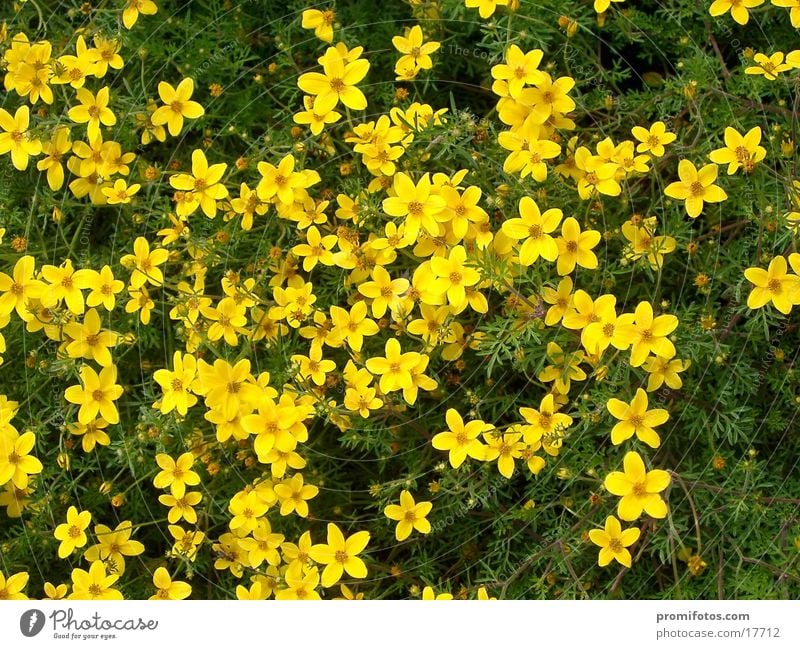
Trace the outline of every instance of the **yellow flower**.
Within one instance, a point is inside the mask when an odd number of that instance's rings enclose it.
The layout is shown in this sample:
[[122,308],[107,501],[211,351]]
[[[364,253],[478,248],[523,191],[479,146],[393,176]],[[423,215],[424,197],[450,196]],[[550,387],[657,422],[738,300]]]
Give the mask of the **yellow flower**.
[[677,327],[679,323],[677,316],[666,314],[654,318],[652,307],[649,302],[643,301],[637,305],[634,314],[634,320],[632,324],[625,323],[622,333],[632,341],[631,356],[630,362],[633,367],[638,367],[642,365],[649,354],[669,358],[674,357],[676,352],[674,345],[668,337]]
[[143,286],[138,289],[133,289],[129,291],[130,298],[125,307],[126,313],[133,313],[138,311],[141,323],[145,325],[149,324],[150,320],[150,313],[155,305],[146,288]]
[[658,356],[650,356],[641,367],[650,374],[649,375],[646,389],[649,393],[657,390],[664,384],[674,390],[680,389],[683,384],[682,380],[679,374],[689,368],[691,364],[690,360],[669,359]]
[[81,385],[71,386],[66,389],[65,397],[68,402],[80,405],[78,419],[81,424],[87,424],[99,414],[110,424],[119,423],[119,414],[114,403],[123,393],[123,388],[116,384],[117,368],[113,364],[100,370],[99,376],[90,366],[82,366],[80,371]]
[[726,127],[724,134],[725,147],[712,151],[709,155],[710,160],[717,164],[728,164],[727,175],[732,175],[741,167],[745,173],[751,173],[757,164],[766,157],[766,148],[759,146],[762,137],[761,128],[757,126],[743,135],[731,127]]
[[121,592],[110,587],[120,578],[118,573],[106,574],[106,565],[100,560],[92,562],[88,572],[78,568],[72,569],[72,592],[67,599],[72,600],[123,600]]
[[116,115],[107,107],[110,100],[110,87],[106,86],[98,91],[95,95],[85,88],[78,88],[76,96],[81,105],[69,109],[68,116],[72,121],[81,124],[86,122],[88,139],[92,141],[102,136],[101,134],[100,125],[111,126],[117,123]]
[[203,495],[199,492],[186,492],[183,497],[177,498],[171,494],[163,494],[159,496],[159,502],[164,505],[170,508],[167,517],[169,523],[173,524],[184,518],[188,524],[195,524],[197,521],[197,514],[194,507],[200,503]]
[[612,494],[621,497],[618,507],[618,515],[622,520],[631,521],[640,517],[643,511],[654,518],[664,518],[667,514],[667,506],[660,493],[670,485],[671,478],[668,472],[661,470],[655,470],[647,471],[644,463],[640,455],[634,451],[629,451],[623,459],[624,472],[615,471],[609,474],[604,481],[605,488]]
[[54,129],[51,139],[42,143],[42,152],[47,157],[37,162],[37,169],[41,171],[47,171],[47,176],[48,184],[51,190],[56,191],[60,189],[63,185],[65,176],[62,161],[65,155],[71,152],[73,144],[70,138],[70,132],[68,127],[64,126],[59,126]]
[[529,100],[533,106],[533,115],[535,120],[540,123],[546,122],[555,115],[559,115],[570,112],[576,108],[576,102],[567,95],[575,85],[575,80],[570,77],[561,77],[553,81],[549,73],[543,72],[541,80],[532,88],[527,91]]
[[243,329],[247,325],[246,306],[231,297],[226,297],[221,299],[215,308],[209,307],[201,308],[201,312],[206,319],[212,322],[208,329],[208,339],[213,342],[223,337],[226,343],[232,346],[238,345],[238,334],[247,332]]
[[121,292],[126,285],[120,280],[115,279],[110,266],[105,264],[99,272],[92,269],[84,282],[85,288],[90,289],[90,293],[86,296],[86,305],[90,307],[95,307],[101,305],[108,311],[112,311],[116,304],[115,295]]
[[305,29],[314,29],[315,36],[324,42],[331,43],[333,39],[333,27],[336,19],[335,12],[329,9],[324,11],[313,9],[303,10],[301,27]]
[[195,149],[192,154],[192,174],[173,174],[169,180],[172,187],[185,193],[183,201],[179,202],[175,212],[180,218],[194,213],[199,206],[207,217],[212,218],[217,214],[217,201],[224,199],[228,196],[228,189],[220,182],[227,168],[227,163],[220,163],[209,165],[205,155],[201,149]]
[[362,282],[357,290],[366,297],[372,299],[371,310],[374,317],[379,318],[383,316],[388,309],[393,313],[401,301],[401,296],[408,290],[410,283],[406,278],[397,278],[392,280],[387,271],[381,266],[375,266],[372,272],[372,281]]
[[546,286],[542,288],[542,298],[545,303],[552,305],[545,315],[545,325],[552,326],[559,323],[567,312],[573,306],[573,281],[568,275],[560,281],[556,290]]
[[344,399],[344,405],[349,411],[359,412],[360,416],[364,418],[368,418],[370,414],[370,410],[375,410],[380,409],[383,404],[382,400],[376,397],[376,388],[365,386],[359,386],[355,388],[347,388]]
[[792,309],[800,300],[800,278],[787,272],[787,263],[785,258],[780,255],[772,259],[767,270],[755,267],[748,268],[744,272],[744,277],[754,285],[748,297],[747,302],[748,307],[752,309],[758,309],[770,302],[783,314],[789,314]]
[[313,567],[306,570],[305,566],[298,564],[293,564],[287,571],[284,577],[286,585],[286,589],[278,589],[275,593],[276,600],[317,600],[321,599],[320,595],[315,590],[319,584],[320,580],[320,576],[317,568]]
[[88,511],[82,511],[79,513],[76,507],[70,506],[67,513],[66,522],[58,525],[54,532],[54,537],[61,542],[58,549],[58,556],[62,559],[72,554],[76,548],[80,548],[86,545],[87,541],[87,537],[85,531],[91,520],[91,513]]
[[180,455],[177,460],[173,460],[167,453],[160,453],[155,456],[156,463],[162,469],[153,480],[154,487],[161,489],[169,487],[173,496],[179,499],[185,495],[187,485],[194,486],[200,484],[200,477],[192,468],[194,461],[194,456],[190,451]]
[[64,333],[73,340],[66,345],[66,351],[70,358],[84,358],[93,360],[103,367],[112,366],[112,359],[109,348],[117,345],[118,336],[114,332],[101,328],[101,319],[95,308],[90,308],[85,314],[83,323],[74,322],[67,324],[64,328]]
[[538,182],[544,182],[547,177],[547,167],[545,160],[557,157],[561,152],[560,144],[544,139],[536,139],[527,142],[527,148],[518,152],[514,152],[507,157],[503,167],[505,171],[519,171],[522,179],[529,175]]
[[409,389],[413,387],[412,371],[419,363],[422,356],[416,352],[410,352],[402,353],[399,341],[395,338],[391,338],[385,342],[385,356],[369,358],[366,362],[366,367],[372,374],[380,376],[379,386],[381,391],[386,394],[393,391]]
[[537,85],[544,80],[544,74],[538,69],[543,57],[543,51],[539,48],[524,53],[517,45],[512,44],[505,52],[505,63],[494,65],[491,70],[492,77],[497,80],[507,81],[510,97],[518,97],[525,85]]
[[44,591],[45,595],[44,600],[60,600],[66,597],[68,590],[68,586],[65,584],[61,584],[55,585],[48,581],[44,585]]
[[81,89],[85,84],[87,77],[95,75],[97,67],[97,52],[89,49],[83,36],[79,35],[76,42],[76,55],[66,54],[58,57],[54,68],[57,73],[53,79],[53,83],[62,84],[68,84],[75,89]]
[[640,153],[649,153],[656,158],[661,157],[665,154],[665,145],[673,142],[677,138],[676,134],[667,131],[664,122],[660,121],[656,121],[650,126],[649,130],[639,126],[636,126],[631,129],[633,135],[640,143],[636,146],[636,151]]
[[204,541],[205,535],[202,531],[196,530],[192,530],[188,531],[177,525],[169,525],[168,530],[174,539],[174,543],[169,555],[194,562],[200,544]]
[[636,394],[631,402],[627,403],[612,397],[607,403],[607,409],[616,419],[620,420],[611,431],[611,440],[614,445],[618,445],[635,434],[638,439],[652,448],[658,448],[660,444],[660,437],[653,428],[666,422],[669,418],[668,410],[660,409],[647,410],[648,400],[646,392],[642,388],[637,388]]
[[330,306],[330,318],[334,326],[331,335],[333,340],[342,342],[346,341],[348,346],[354,351],[361,351],[364,337],[375,335],[379,330],[377,323],[373,320],[367,317],[367,305],[365,301],[359,299],[351,308],[349,312],[345,309],[337,306]]
[[588,230],[581,232],[580,226],[575,218],[569,216],[562,225],[562,234],[555,242],[558,249],[557,272],[562,276],[570,274],[574,269],[576,265],[588,269],[595,269],[598,265],[598,260],[592,249],[600,242],[601,234],[595,230]]
[[0,486],[10,481],[17,489],[25,490],[29,482],[29,475],[37,474],[42,471],[44,465],[36,458],[29,455],[35,444],[35,433],[28,431],[19,436],[12,427],[11,432],[6,432],[0,429]]
[[413,497],[409,491],[403,490],[400,495],[400,505],[389,504],[385,507],[384,514],[391,520],[398,521],[395,532],[397,541],[403,541],[409,537],[414,529],[425,535],[431,531],[431,526],[427,518],[432,508],[432,503],[427,501],[416,503]]
[[154,374],[154,378],[163,390],[164,395],[160,401],[158,406],[163,414],[167,414],[175,408],[182,417],[186,415],[189,408],[197,403],[197,397],[190,392],[196,376],[196,358],[190,354],[183,354],[179,351],[175,351],[173,355],[173,370],[159,369]]
[[515,469],[515,459],[520,458],[528,445],[522,441],[523,432],[509,432],[502,434],[495,430],[483,433],[484,440],[488,443],[482,449],[482,455],[476,459],[483,461],[490,462],[496,459],[498,463],[498,470],[505,478],[510,479]]
[[415,241],[421,228],[433,236],[439,235],[439,223],[437,218],[446,206],[445,200],[439,195],[432,192],[433,186],[429,174],[425,173],[416,185],[407,174],[400,172],[393,176],[393,190],[395,195],[383,200],[383,210],[389,215],[395,217],[405,217],[405,237]]
[[664,255],[674,251],[677,244],[675,238],[668,236],[654,236],[657,220],[654,216],[641,220],[643,227],[639,227],[630,219],[624,222],[621,227],[621,232],[631,245],[625,249],[625,258],[634,261],[644,257],[650,265],[651,269],[656,270],[663,267]]
[[436,279],[431,289],[440,295],[445,293],[454,313],[460,313],[468,304],[465,291],[479,282],[481,278],[479,271],[465,265],[467,253],[463,246],[457,245],[451,249],[448,257],[435,257],[431,259],[431,269]]
[[722,202],[728,198],[726,192],[714,183],[717,178],[718,168],[716,164],[707,164],[699,170],[688,160],[683,159],[679,162],[678,173],[680,180],[672,183],[665,190],[665,195],[673,199],[685,201],[685,209],[691,218],[697,218],[703,210],[704,202]]
[[732,17],[739,25],[746,25],[749,20],[749,9],[759,6],[765,2],[765,0],[715,0],[709,8],[710,15],[716,17],[730,11]]
[[166,262],[170,253],[164,248],[157,248],[151,251],[148,241],[143,237],[137,237],[133,246],[133,254],[126,254],[121,258],[120,263],[127,268],[132,270],[130,285],[132,289],[137,289],[148,283],[159,287],[163,282],[163,273],[158,267]]
[[466,460],[467,456],[480,460],[484,458],[484,447],[477,438],[483,433],[493,428],[493,426],[481,420],[470,421],[465,425],[463,419],[455,409],[449,408],[446,413],[445,418],[449,430],[434,435],[432,442],[433,448],[450,452],[448,458],[452,468],[457,468]]
[[61,266],[45,265],[42,269],[42,276],[49,283],[41,293],[40,298],[43,306],[50,308],[54,307],[63,299],[71,312],[77,315],[83,314],[85,308],[84,299],[81,289],[89,287],[92,277],[92,270],[86,269],[74,270],[71,259],[67,259]]
[[[20,66],[11,65],[11,56],[4,57],[9,63],[5,84],[8,91],[13,87],[21,97],[27,97],[29,102],[34,105],[41,99],[45,104],[52,104],[54,100],[53,91],[49,84],[59,82],[54,76],[52,56],[52,46],[48,41],[34,43]],[[56,59],[59,65],[66,57]],[[83,41],[80,36],[78,42]],[[5,23],[0,28],[1,32]]]
[[311,347],[308,357],[298,354],[291,356],[291,362],[299,364],[299,375],[305,379],[310,379],[316,385],[320,386],[324,384],[326,379],[327,374],[334,371],[336,366],[333,360],[322,359],[322,349],[319,347]]
[[333,52],[324,56],[322,61],[323,73],[313,72],[302,74],[298,79],[298,87],[305,92],[316,97],[317,110],[321,113],[331,110],[341,101],[345,106],[354,110],[364,110],[367,106],[367,100],[362,91],[355,86],[364,79],[370,68],[370,64],[367,60],[357,58],[348,62],[342,59],[335,48],[329,48],[328,52]]
[[125,570],[125,556],[138,556],[144,552],[144,545],[138,541],[130,539],[133,528],[131,521],[121,521],[113,531],[108,526],[100,524],[95,526],[95,534],[99,542],[85,551],[84,558],[88,561],[92,562],[100,560],[110,567],[113,572],[119,575],[123,574]]
[[207,406],[221,411],[226,420],[232,420],[239,411],[242,403],[253,403],[262,396],[261,388],[253,382],[253,378],[250,372],[250,360],[242,359],[232,366],[223,359],[216,359],[212,366],[201,359],[197,363],[198,373],[198,378],[193,389],[197,394],[204,395]]
[[419,25],[415,25],[407,32],[406,36],[395,36],[391,39],[395,49],[405,56],[400,57],[396,64],[396,71],[410,65],[413,69],[415,74],[420,70],[431,69],[433,65],[430,54],[438,50],[441,43],[434,41],[424,42],[422,29]]
[[484,19],[491,17],[495,12],[498,6],[508,6],[511,0],[465,0],[465,6],[468,8],[478,8],[480,17]]
[[28,165],[29,157],[39,155],[42,150],[41,141],[32,137],[28,129],[30,118],[28,106],[23,105],[17,109],[13,118],[6,110],[0,108],[0,127],[3,131],[0,135],[0,155],[10,152],[13,165],[17,170],[25,170]]
[[319,493],[319,489],[315,486],[303,483],[305,482],[301,473],[297,473],[290,479],[284,480],[279,484],[275,485],[274,490],[280,501],[280,514],[285,517],[295,511],[299,517],[308,517],[309,509],[306,501],[312,499]]
[[626,0],[594,0],[594,9],[596,13],[600,14],[608,10],[612,2],[617,3],[623,2]]
[[292,205],[295,199],[296,192],[318,182],[320,178],[318,173],[312,170],[300,171],[295,171],[295,159],[290,153],[282,158],[277,167],[267,162],[259,162],[257,166],[259,172],[262,177],[257,186],[256,191],[259,198],[263,201],[269,201],[275,198],[283,205]]
[[752,58],[757,65],[748,67],[744,70],[746,74],[755,75],[763,75],[767,80],[772,81],[777,79],[778,74],[793,69],[793,64],[788,61],[784,62],[784,56],[783,52],[776,52],[769,56],[762,53],[758,53]]
[[194,81],[190,78],[185,78],[175,88],[166,82],[159,82],[158,91],[160,98],[164,105],[156,109],[150,118],[153,125],[160,126],[166,124],[169,132],[173,136],[177,136],[183,128],[183,118],[196,119],[204,115],[204,109],[200,103],[190,100],[194,90]]
[[102,418],[98,418],[85,424],[79,422],[75,422],[68,425],[69,432],[74,435],[81,436],[82,447],[85,453],[91,452],[95,447],[95,445],[108,446],[111,441],[109,436],[104,429],[110,424]]
[[321,578],[322,587],[330,587],[339,581],[345,572],[351,577],[362,579],[367,576],[367,567],[363,560],[357,555],[364,551],[370,539],[370,533],[366,531],[360,531],[346,538],[336,524],[328,522],[327,531],[327,544],[315,544],[309,551],[309,557],[318,563],[325,565]]
[[583,330],[581,336],[581,343],[589,354],[600,354],[610,345],[620,350],[626,350],[632,342],[630,327],[634,320],[633,314],[623,314],[617,317],[615,307],[616,298],[612,295],[604,295],[599,298],[594,305],[592,320]]
[[112,187],[103,187],[101,190],[102,194],[108,199],[108,205],[125,204],[130,203],[132,198],[141,188],[141,184],[134,184],[128,185],[126,181],[122,179],[116,179]]
[[[422,598],[423,601],[432,601],[436,600],[441,601],[449,601],[453,599],[452,594],[448,593],[441,593],[437,595],[431,586],[427,586],[423,589]],[[468,4],[470,1],[475,2],[487,2],[487,0],[467,0]]]
[[489,597],[486,587],[480,587],[477,592],[477,599],[481,601],[496,601],[497,598],[493,597]]
[[309,126],[313,135],[318,135],[322,132],[326,125],[335,123],[341,118],[341,114],[332,109],[324,111],[317,111],[318,105],[323,106],[322,102],[318,102],[317,97],[304,96],[304,104],[305,110],[298,113],[294,114],[293,119],[295,123]]
[[615,560],[627,568],[631,568],[632,558],[630,552],[627,548],[634,544],[639,539],[640,531],[637,527],[628,528],[623,531],[619,520],[613,516],[607,516],[604,529],[594,529],[589,531],[589,539],[596,545],[600,546],[598,565],[603,567]]
[[124,27],[130,30],[138,20],[139,14],[148,15],[153,15],[157,13],[158,7],[152,0],[128,0],[128,3],[123,12],[122,17]]
[[299,257],[303,258],[303,268],[306,272],[310,272],[318,263],[328,266],[334,266],[334,256],[332,249],[338,241],[338,237],[334,234],[327,235],[323,237],[320,233],[317,227],[312,225],[306,232],[306,243],[295,245],[292,249],[292,253]]
[[27,600],[29,599],[22,591],[27,584],[29,577],[28,572],[20,572],[11,574],[6,578],[4,573],[0,570],[0,600]]
[[519,202],[519,218],[507,219],[502,226],[502,232],[510,238],[518,241],[524,240],[519,250],[520,263],[526,266],[533,264],[540,256],[548,261],[555,261],[558,256],[558,247],[551,234],[557,227],[563,217],[562,210],[555,208],[551,208],[542,213],[536,203],[532,198],[525,196]]
[[567,395],[570,389],[572,380],[581,381],[586,380],[586,372],[578,366],[584,359],[584,351],[577,351],[566,355],[562,348],[556,343],[552,341],[547,344],[546,355],[553,364],[545,367],[537,376],[540,381],[547,382],[553,382],[557,393]]
[[98,34],[93,37],[94,46],[93,53],[96,53],[96,57],[94,73],[97,78],[103,78],[107,73],[109,67],[116,70],[122,69],[124,65],[124,59],[118,54],[122,44],[120,40],[116,38],[108,39]]
[[229,525],[230,529],[238,535],[243,536],[249,534],[255,530],[259,523],[259,519],[269,510],[269,505],[261,499],[257,491],[253,490],[248,492],[239,492],[231,499],[228,510],[232,515]]
[[573,425],[573,418],[565,413],[556,412],[555,397],[551,392],[541,400],[539,410],[533,408],[523,407],[519,408],[519,412],[528,424],[521,427],[525,443],[535,447],[543,438],[551,435],[557,431],[563,431]]
[[158,567],[153,574],[153,583],[157,592],[148,599],[153,600],[182,600],[187,598],[191,593],[191,587],[188,583],[181,581],[173,581],[166,568]]

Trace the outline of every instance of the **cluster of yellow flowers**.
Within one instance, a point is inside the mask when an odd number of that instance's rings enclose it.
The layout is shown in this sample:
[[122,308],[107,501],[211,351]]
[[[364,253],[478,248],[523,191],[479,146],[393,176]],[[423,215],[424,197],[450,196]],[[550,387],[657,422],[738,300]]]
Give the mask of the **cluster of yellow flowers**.
[[[188,439],[185,452],[153,454],[153,484],[165,509],[172,545],[167,558],[192,564],[203,547],[210,544],[216,569],[250,581],[236,586],[239,599],[320,599],[320,590],[338,585],[345,599],[355,597],[342,580],[366,578],[369,530],[346,531],[329,522],[325,542],[314,543],[309,529],[293,542],[274,528],[268,514],[307,520],[321,487],[308,483],[303,452],[313,421],[324,419],[346,432],[371,417],[393,416],[440,392],[433,359],[458,362],[466,350],[480,350],[486,336],[467,320],[490,312],[489,291],[503,294],[525,321],[575,332],[573,348],[547,343],[547,362],[536,378],[548,387],[536,406],[520,406],[518,421],[499,425],[447,408],[446,425],[430,442],[456,469],[469,460],[496,463],[499,474],[510,480],[520,459],[534,477],[560,454],[576,420],[567,411],[574,385],[607,376],[609,364],[620,354],[646,373],[647,388],[605,404],[616,423],[610,431],[612,446],[638,441],[655,450],[662,442],[656,429],[670,419],[666,409],[649,407],[648,395],[665,385],[678,390],[690,361],[680,359],[673,340],[679,319],[643,300],[626,313],[611,292],[594,297],[577,285],[576,269],[596,270],[602,232],[526,194],[507,217],[487,212],[483,192],[466,170],[418,172],[404,164],[426,131],[455,119],[446,109],[415,102],[354,124],[349,113],[368,108],[362,85],[371,68],[362,47],[334,41],[336,18],[332,10],[308,9],[301,23],[328,46],[317,60],[322,70],[300,74],[296,85],[304,94],[293,121],[320,139],[346,116],[346,140],[372,179],[360,193],[314,193],[322,177],[289,153],[275,160],[255,160],[257,175],[229,190],[228,165],[193,149],[189,170],[176,165],[166,179],[156,169],[147,177],[145,192],[171,192],[170,226],[157,231],[160,242],[138,235],[118,260],[129,276],[119,279],[110,266],[77,269],[71,259],[38,266],[34,255],[22,255],[8,274],[0,272],[0,330],[16,315],[27,331],[57,343],[60,356],[80,361],[77,383],[64,389],[64,401],[78,408],[67,428],[87,453],[111,443],[108,428],[120,423],[126,388],[119,382],[114,350],[134,342],[133,335],[109,328],[120,295],[126,295],[124,310],[148,326],[157,290],[180,347],[151,377],[160,390],[152,407],[180,422],[192,411],[201,413],[216,439]],[[23,102],[13,114],[0,108],[0,151],[22,172],[34,157],[54,193],[72,176],[68,191],[97,205],[135,205],[143,185],[127,181],[136,155],[105,136],[118,119],[110,86],[89,89],[124,64],[119,40],[95,36],[91,47],[78,35],[74,53],[53,57],[52,44],[17,33],[4,53],[5,87]],[[583,201],[620,195],[631,178],[648,173],[677,138],[663,121],[631,128],[632,139],[596,141],[592,150],[575,137],[573,77],[554,78],[541,68],[545,53],[510,44],[491,72],[506,172],[543,183],[551,170],[568,180]],[[126,558],[143,554],[133,521],[94,526],[95,544],[88,543],[92,513],[73,506],[53,532],[62,560],[83,547],[88,569],[74,568],[71,584],[46,585],[48,598],[119,599]],[[600,549],[599,566],[616,560],[628,568],[641,530],[620,523],[666,516],[670,472],[648,468],[639,452],[628,450],[621,470],[605,476],[605,490],[620,498],[615,513],[588,536]],[[247,233],[272,211],[300,238],[285,250],[273,247],[266,262],[207,283],[209,251],[189,238],[191,220],[221,216]],[[691,219],[728,196],[716,183],[720,164],[730,175],[751,173],[766,156],[758,126],[745,134],[726,128],[723,144],[700,169],[684,158],[664,194],[683,203]],[[37,437],[13,427],[18,404],[0,395],[0,504],[19,517],[43,464],[32,454]],[[142,145],[180,135],[188,121],[204,117],[191,77],[157,84],[159,98],[132,115]],[[197,526],[203,476],[220,472],[211,450],[224,444],[235,449],[237,461],[263,472],[229,498],[225,531],[212,540]],[[776,256],[767,269],[749,268],[751,309],[771,302],[784,314],[800,303],[800,255]],[[640,260],[658,272],[678,244],[673,236],[657,235],[658,218],[634,214],[622,227],[625,263]],[[432,504],[403,489],[382,512],[394,525],[397,542],[430,533]],[[395,37],[397,79],[406,81],[431,68],[440,43],[426,39],[416,24]],[[295,333],[304,346],[287,360],[288,376],[277,379],[245,359],[248,344],[272,347]],[[54,85],[65,86],[67,120],[40,140],[28,106],[55,103]],[[153,574],[154,599],[188,598],[192,587],[160,566]],[[533,267],[547,271],[553,264],[558,283],[526,296],[510,283]],[[768,79],[800,63],[800,51],[754,59]],[[729,11],[742,25],[763,0],[715,1],[712,16]],[[121,16],[126,29],[158,9],[151,0],[129,0]],[[485,20],[503,6],[513,12],[517,0],[465,0]],[[28,574],[0,575],[0,594],[21,598]],[[320,288],[331,280],[342,283],[334,304],[323,304]],[[800,4],[791,0],[773,0],[774,5],[792,8],[791,21],[800,23]],[[594,0],[598,14],[623,0]],[[451,598],[426,587],[422,599]],[[220,350],[242,353],[229,362]],[[340,399],[328,388],[341,386]]]

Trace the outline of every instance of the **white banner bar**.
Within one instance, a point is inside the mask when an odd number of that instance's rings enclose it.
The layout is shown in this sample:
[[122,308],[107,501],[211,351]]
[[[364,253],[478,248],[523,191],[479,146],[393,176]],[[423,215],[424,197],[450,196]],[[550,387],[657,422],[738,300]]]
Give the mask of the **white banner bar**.
[[143,647],[192,646],[202,649],[248,645],[257,641],[258,646],[393,649],[421,649],[429,647],[583,647],[725,647],[800,647],[800,601],[417,601],[326,601],[318,602],[252,601],[102,602],[30,600],[0,603],[0,646],[19,648],[94,646],[139,649]]

